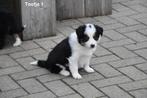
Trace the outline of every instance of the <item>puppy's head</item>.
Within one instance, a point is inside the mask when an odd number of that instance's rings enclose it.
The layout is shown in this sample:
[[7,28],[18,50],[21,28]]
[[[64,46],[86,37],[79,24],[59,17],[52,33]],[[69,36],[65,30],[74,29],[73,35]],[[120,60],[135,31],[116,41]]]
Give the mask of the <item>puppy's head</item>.
[[77,28],[76,31],[77,36],[78,40],[78,41],[80,44],[81,45],[87,48],[95,48],[97,45],[97,43],[100,39],[103,34],[103,28],[96,25],[90,24],[87,24],[83,25]]

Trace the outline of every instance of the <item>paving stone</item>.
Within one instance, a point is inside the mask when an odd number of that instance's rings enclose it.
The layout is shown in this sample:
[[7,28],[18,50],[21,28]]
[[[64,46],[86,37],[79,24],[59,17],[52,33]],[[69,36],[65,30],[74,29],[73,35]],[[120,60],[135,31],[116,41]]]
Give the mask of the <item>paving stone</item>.
[[6,54],[4,55],[16,52],[23,51],[24,49],[20,47],[11,47],[7,48],[0,50],[0,55],[3,55]]
[[48,51],[50,49],[55,47],[56,45],[56,43],[52,42],[54,41],[49,40],[45,41],[41,41],[36,43],[40,45],[40,46]]
[[52,93],[49,91],[45,92],[44,92],[33,94],[31,94],[27,96],[19,97],[22,98],[56,98],[56,96]]
[[102,56],[112,54],[112,53],[102,47],[98,45],[96,51],[93,53],[97,56]]
[[71,94],[73,95],[62,96],[64,97],[58,97],[61,98],[82,98],[80,95],[76,94]]
[[138,32],[142,33],[142,34],[147,36],[147,32],[146,34],[147,30],[147,29],[142,29],[144,30],[139,30]]
[[92,23],[96,21],[95,19],[89,17],[87,18],[79,18],[78,20],[82,23],[87,24],[88,23]]
[[130,93],[134,96],[136,97],[134,98],[146,98],[147,96],[147,90],[145,89],[140,89],[142,90],[131,91]]
[[69,27],[59,27],[61,28],[57,28],[57,30],[66,36],[70,36],[68,35],[71,34],[71,33],[76,31],[75,30]]
[[119,22],[124,24],[128,26],[133,25],[139,24],[140,23],[135,20],[131,18],[125,17],[120,17],[115,19],[119,21]]
[[130,9],[128,10],[126,12],[126,10],[112,14],[113,15],[109,15],[113,18],[117,18],[120,17],[129,16],[137,13],[137,12]]
[[77,20],[73,19],[67,19],[69,20],[64,20],[60,21],[60,23],[58,24],[65,26],[70,26],[80,24],[81,26],[82,23]]
[[82,75],[83,78],[79,80],[73,79],[75,78],[70,77],[63,79],[63,81],[70,85],[72,85],[82,83],[89,82],[90,81],[103,79],[103,77],[99,74],[95,72],[95,73],[90,74],[86,75]]
[[124,11],[129,10],[131,9],[119,3],[117,3],[112,5],[113,9],[117,10],[118,11]]
[[103,43],[111,41],[112,40],[107,37],[103,36],[100,41],[99,43]]
[[147,74],[146,74],[132,66],[130,66],[128,67],[120,68],[119,70],[123,73],[127,75],[129,77],[135,80],[147,79]]
[[15,67],[10,67],[2,69],[0,69],[0,76],[3,75],[11,74],[19,72],[25,71],[24,68],[23,68],[20,66],[13,66]]
[[125,27],[126,26],[120,23],[113,23],[115,24],[104,25],[103,28],[105,30],[109,30],[121,28]]
[[144,71],[147,70],[147,63],[143,63],[141,64],[135,65],[136,67]]
[[109,65],[107,64],[99,64],[101,65],[93,66],[92,66],[95,70],[99,72],[106,77],[109,77],[121,75],[121,73],[116,70]]
[[28,94],[22,89],[14,89],[16,90],[5,91],[0,94],[0,98],[15,98],[26,95]]
[[58,96],[68,95],[69,94],[73,94],[74,92],[72,89],[62,82],[60,81],[55,81],[51,82],[45,83],[46,86]]
[[105,35],[110,38],[110,39],[115,40],[125,39],[126,37],[119,33],[113,30],[107,30],[109,31],[104,31],[104,35]]
[[34,79],[26,79],[24,80],[18,81],[19,84],[26,90],[30,93],[35,93],[45,91],[47,90],[45,87],[36,80]]
[[147,37],[140,34],[136,32],[133,32],[129,33],[125,34],[125,35],[134,40],[138,42],[147,41]]
[[136,11],[141,12],[147,12],[147,8],[143,6],[138,4],[139,5],[134,5],[128,6],[131,8]]
[[130,17],[134,19],[138,19],[147,17],[147,13],[139,13],[141,14],[137,14],[130,16]]
[[110,87],[101,88],[101,90],[109,96],[109,97],[114,98],[134,98],[127,93],[118,87],[116,86],[108,86]]
[[81,84],[73,85],[72,87],[78,92],[85,98],[94,98],[98,97],[103,96],[103,94],[91,85],[88,83],[83,83]]
[[111,51],[121,58],[129,58],[137,56],[137,55],[123,47],[116,47],[114,48],[110,48],[109,50]]
[[127,45],[125,47],[130,50],[135,50],[142,49],[147,47],[147,42],[141,42],[139,43]]
[[92,65],[103,63],[106,63],[107,62],[119,60],[119,58],[117,56],[113,55],[107,55],[109,56],[104,56],[96,58],[92,58],[91,62],[91,66]]
[[15,89],[20,88],[9,76],[1,76],[0,79],[0,88],[3,92],[4,91]]
[[12,77],[16,80],[24,79],[29,78],[30,78],[42,75],[50,73],[49,72],[49,71],[45,69],[34,69],[36,70],[25,71],[17,73],[11,74]]
[[143,0],[137,1],[139,0],[134,0],[132,1],[124,2],[121,4],[127,5],[125,6],[137,5],[143,2]]
[[124,40],[113,41],[102,43],[101,45],[107,48],[109,48],[119,46],[126,45],[130,44],[135,43],[135,42],[129,39],[122,39]]
[[122,33],[126,33],[138,30],[145,29],[147,27],[145,25],[139,24],[137,25],[135,25],[122,28],[118,29],[115,29],[119,32]]
[[144,88],[147,88],[147,80],[139,80],[141,81],[136,81],[123,84],[120,84],[119,86],[128,91],[133,90]]
[[116,61],[112,62],[110,62],[108,63],[114,67],[125,67],[126,66],[139,64],[147,61],[145,61],[145,60],[140,57],[132,57],[134,58],[130,58]]
[[25,69],[29,70],[37,68],[39,68],[39,67],[34,65],[30,65],[30,61],[31,62],[35,60],[31,57],[26,57],[24,58],[16,59],[17,63],[18,61],[20,65],[21,64]]
[[135,51],[137,54],[147,59],[147,49],[143,49]]
[[93,81],[91,83],[97,87],[98,88],[104,87],[116,84],[126,83],[132,80],[130,80],[130,79],[125,76],[120,76],[116,77],[105,79]]
[[9,67],[13,66],[18,65],[17,62],[13,60],[13,59],[6,55],[1,55],[0,58],[0,67],[3,68]]
[[24,41],[21,45],[22,48],[26,50],[37,48],[39,47],[37,44],[32,41]]
[[147,25],[147,19],[145,18],[141,18],[136,20],[138,20],[138,21],[142,23]]
[[36,78],[43,83],[51,81],[60,80],[58,79],[66,78],[64,76],[57,74],[46,74],[48,75],[43,75]]
[[103,23],[104,24],[111,24],[116,23],[118,22],[110,17],[106,16],[99,17],[98,15],[98,17],[94,17],[94,19],[98,20],[98,21]]
[[51,50],[49,50],[49,52],[41,53],[43,54],[39,54],[32,56],[37,60],[46,60],[49,54]]
[[40,54],[45,52],[46,51],[41,48],[36,48],[38,49],[27,50],[29,51],[18,52],[10,54],[10,56],[14,58],[15,59],[23,57],[25,57],[33,55]]

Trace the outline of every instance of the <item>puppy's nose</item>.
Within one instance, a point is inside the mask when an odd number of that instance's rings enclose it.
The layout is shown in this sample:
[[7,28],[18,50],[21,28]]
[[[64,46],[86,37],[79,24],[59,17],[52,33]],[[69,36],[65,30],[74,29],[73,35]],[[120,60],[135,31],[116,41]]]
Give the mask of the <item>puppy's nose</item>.
[[91,48],[94,48],[96,46],[93,44],[91,44]]

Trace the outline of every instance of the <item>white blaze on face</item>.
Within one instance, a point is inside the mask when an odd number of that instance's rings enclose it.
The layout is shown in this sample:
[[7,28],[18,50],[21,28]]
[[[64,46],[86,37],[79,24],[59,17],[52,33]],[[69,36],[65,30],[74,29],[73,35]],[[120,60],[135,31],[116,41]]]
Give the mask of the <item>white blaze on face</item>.
[[97,41],[93,39],[95,38],[93,38],[96,32],[96,29],[94,25],[92,24],[86,24],[86,28],[84,33],[87,35],[88,35],[89,39],[85,44],[87,48],[88,47],[91,48],[91,45],[95,45],[96,48],[97,45]]

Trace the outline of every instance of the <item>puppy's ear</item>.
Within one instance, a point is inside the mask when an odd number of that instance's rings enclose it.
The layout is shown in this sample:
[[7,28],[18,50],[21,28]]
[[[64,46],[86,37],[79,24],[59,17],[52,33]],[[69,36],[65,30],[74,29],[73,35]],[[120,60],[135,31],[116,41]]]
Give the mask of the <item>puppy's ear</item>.
[[103,33],[103,28],[97,25],[94,25],[96,29],[96,33],[101,35],[102,37]]
[[83,36],[83,35],[85,31],[86,26],[85,25],[81,25],[83,26],[79,26],[76,30],[76,33],[78,37],[78,38]]

